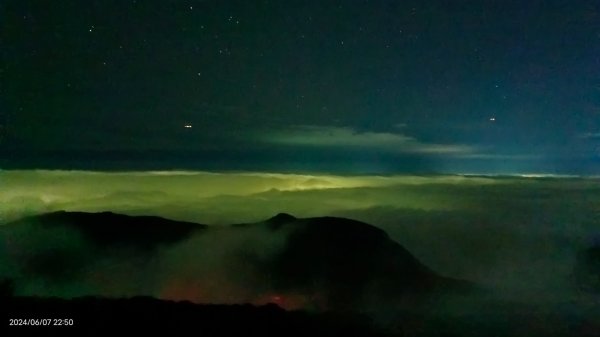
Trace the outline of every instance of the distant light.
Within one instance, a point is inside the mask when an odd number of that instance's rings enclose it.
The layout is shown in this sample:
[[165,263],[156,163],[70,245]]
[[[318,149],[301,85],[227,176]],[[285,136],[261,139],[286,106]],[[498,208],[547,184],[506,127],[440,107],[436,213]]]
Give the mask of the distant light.
[[496,118],[495,117],[491,117],[489,120],[493,122],[494,121],[496,121]]
[[192,128],[192,125],[190,124],[186,124],[185,123],[184,128]]

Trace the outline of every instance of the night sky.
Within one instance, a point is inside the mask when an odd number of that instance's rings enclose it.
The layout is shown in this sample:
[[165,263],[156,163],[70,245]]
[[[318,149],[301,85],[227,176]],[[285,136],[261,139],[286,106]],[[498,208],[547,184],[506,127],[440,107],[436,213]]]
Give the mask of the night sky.
[[600,3],[596,1],[234,1],[159,1],[155,0],[53,1],[8,0],[0,3],[0,168],[183,169],[364,172],[557,173],[596,174],[600,171]]

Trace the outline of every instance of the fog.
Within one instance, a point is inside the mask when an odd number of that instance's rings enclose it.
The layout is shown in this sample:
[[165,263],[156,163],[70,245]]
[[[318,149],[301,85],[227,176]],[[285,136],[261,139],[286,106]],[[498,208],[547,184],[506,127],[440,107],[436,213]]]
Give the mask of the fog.
[[[404,246],[425,264],[443,275],[471,280],[494,289],[513,299],[547,301],[561,300],[568,295],[568,284],[576,253],[589,245],[600,236],[600,181],[586,178],[431,176],[353,176],[252,173],[161,172],[0,171],[0,220],[2,225],[25,216],[58,210],[79,211],[110,211],[132,215],[154,215],[216,226],[261,221],[283,211],[298,217],[337,216],[360,220],[384,229],[396,241]],[[130,275],[133,267],[140,270],[132,284],[142,285],[147,293],[169,298],[192,298],[199,301],[230,302],[240,298],[256,300],[257,289],[265,282],[257,270],[244,270],[245,263],[232,253],[231,247],[248,246],[257,259],[282,245],[281,238],[267,238],[255,231],[224,235],[217,231],[211,236],[194,236],[142,263],[136,256],[119,253],[99,261],[84,274],[65,285],[57,285],[49,292],[61,295],[82,295],[100,287],[113,295],[131,295],[136,290],[102,280],[101,275]],[[30,240],[38,246],[66,247],[77,255],[81,250],[73,233],[61,233],[59,242],[43,242],[50,234],[24,230],[22,240]],[[190,290],[207,289],[205,294],[181,292],[184,287],[167,282],[202,283],[202,287],[189,286]],[[22,293],[34,293],[48,284],[28,281]],[[229,289],[216,295],[210,289],[217,286]],[[3,272],[10,273],[10,261],[4,262]],[[250,281],[254,293],[246,293]],[[206,261],[200,265],[189,261]],[[232,268],[222,268],[230,262]]]
[[487,178],[396,176],[359,176],[307,175],[253,173],[160,172],[107,173],[83,171],[0,171],[0,224],[25,216],[56,210],[102,211],[107,210],[129,214],[152,214],[177,219],[212,224],[257,221],[283,211],[302,216],[329,214],[334,211],[362,209],[384,205],[412,209],[451,209],[460,206],[448,193],[431,194],[420,190],[419,186],[437,185],[478,186],[506,183]]

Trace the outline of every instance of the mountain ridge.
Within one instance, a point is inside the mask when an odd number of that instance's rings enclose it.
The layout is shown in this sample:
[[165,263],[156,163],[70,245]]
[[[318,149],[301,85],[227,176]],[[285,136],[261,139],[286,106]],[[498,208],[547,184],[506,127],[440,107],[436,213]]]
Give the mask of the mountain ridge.
[[[297,218],[284,212],[261,222],[216,227],[149,216],[129,216],[107,212],[93,213],[60,211],[21,219],[0,228],[0,236],[14,253],[12,259],[18,275],[34,280],[43,279],[55,284],[93,275],[111,279],[118,276],[106,275],[101,266],[134,263],[138,265],[155,265],[154,261],[171,252],[185,252],[184,257],[167,262],[182,267],[178,273],[162,276],[167,280],[166,293],[181,299],[203,292],[204,282],[211,281],[211,274],[224,275],[225,279],[218,282],[214,291],[231,292],[230,286],[244,292],[251,288],[251,293],[239,301],[247,301],[249,296],[259,303],[276,299],[284,306],[321,308],[338,310],[368,308],[374,303],[399,304],[415,307],[430,298],[452,293],[468,292],[476,288],[472,283],[442,276],[430,269],[381,229],[366,223],[350,219],[330,217]],[[36,232],[48,228],[56,230],[45,235],[41,249],[39,242],[28,243],[18,231],[21,227]],[[127,279],[111,281],[137,290],[140,285]],[[281,243],[265,255],[258,254],[273,240]],[[197,273],[193,270],[203,270],[203,265],[212,266],[208,273]],[[81,234],[83,242],[63,238]],[[57,244],[46,247],[46,241],[57,239]],[[240,278],[234,285],[218,285]],[[0,275],[0,279],[10,279],[10,275]],[[222,257],[214,252],[228,252]],[[140,279],[147,279],[149,275],[140,275]],[[253,233],[249,243],[244,240]],[[72,234],[66,236],[64,230]]]

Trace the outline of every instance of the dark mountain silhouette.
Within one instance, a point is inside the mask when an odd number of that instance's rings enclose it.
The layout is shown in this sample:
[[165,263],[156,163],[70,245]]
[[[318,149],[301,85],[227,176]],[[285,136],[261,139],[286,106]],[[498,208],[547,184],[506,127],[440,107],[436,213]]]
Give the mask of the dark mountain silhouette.
[[474,285],[467,282],[441,277],[421,263],[401,245],[390,239],[384,231],[368,224],[348,219],[332,217],[325,217],[298,219],[288,214],[279,214],[263,223],[274,232],[282,231],[288,233],[286,247],[271,262],[269,268],[277,275],[276,282],[277,287],[283,290],[300,290],[317,295],[323,293],[327,294],[324,305],[329,308],[341,309],[361,306],[365,302],[374,300],[379,303],[384,300],[396,301],[399,297],[405,301],[409,298],[421,300],[423,295],[439,292],[460,292],[474,290]]
[[50,227],[62,226],[76,229],[87,239],[98,246],[129,246],[144,249],[152,249],[161,244],[175,243],[189,236],[192,232],[206,228],[207,226],[195,223],[176,221],[154,216],[129,216],[110,212],[94,213],[59,211],[25,218],[9,224],[15,226],[26,224],[36,224],[41,226]]
[[[4,248],[10,262],[17,264],[21,273],[28,277],[40,277],[53,282],[70,280],[76,277],[93,263],[105,257],[150,259],[157,247],[173,244],[185,239],[195,232],[204,230],[207,226],[194,223],[175,221],[153,216],[128,216],[109,212],[93,213],[59,211],[35,216],[27,217],[0,227],[0,254]],[[45,233],[46,236],[30,242],[37,233]],[[83,243],[79,242],[78,238],[84,239]]]
[[[132,254],[141,263],[155,259],[154,247],[176,245],[196,234],[217,233],[212,240],[217,242],[229,234],[246,229],[257,229],[265,237],[283,238],[284,246],[265,257],[255,258],[252,247],[217,247],[235,251],[240,260],[236,263],[224,262],[222,268],[236,269],[227,272],[239,275],[237,268],[243,265],[252,274],[264,278],[260,283],[261,293],[270,294],[277,298],[292,295],[301,298],[298,305],[324,309],[345,310],[359,310],[382,306],[380,304],[414,306],[440,294],[463,292],[475,289],[472,284],[439,276],[421,263],[403,247],[394,241],[382,230],[362,222],[342,218],[326,217],[298,219],[288,214],[280,214],[263,222],[238,225],[213,229],[209,226],[169,220],[157,217],[138,217],[107,213],[58,212],[28,218],[6,225],[0,231],[6,241],[11,241],[11,231],[30,224],[34,228],[66,228],[80,234],[94,249],[82,249],[80,245],[70,246],[66,244],[42,248],[20,246],[17,255],[13,255],[21,274],[33,278],[46,278],[54,283],[73,279],[85,271],[88,276],[94,262],[109,256],[114,260],[130,259]],[[176,261],[172,263],[191,263],[190,267],[209,262],[200,260],[191,261]],[[124,247],[132,247],[134,253]],[[251,286],[242,283],[242,288]],[[0,274],[0,278],[10,278]]]
[[283,225],[287,223],[293,222],[297,220],[297,218],[289,214],[285,213],[280,213],[275,216],[271,218],[266,220],[265,223],[269,228],[273,229],[277,229],[281,227]]

